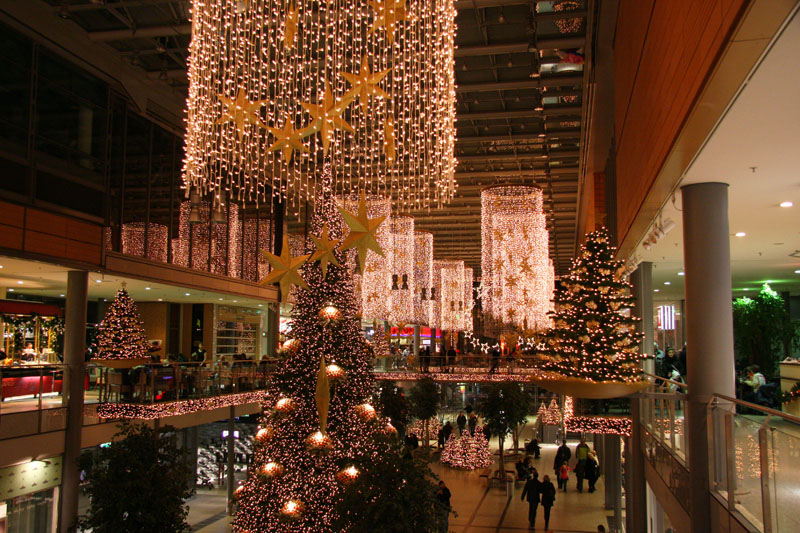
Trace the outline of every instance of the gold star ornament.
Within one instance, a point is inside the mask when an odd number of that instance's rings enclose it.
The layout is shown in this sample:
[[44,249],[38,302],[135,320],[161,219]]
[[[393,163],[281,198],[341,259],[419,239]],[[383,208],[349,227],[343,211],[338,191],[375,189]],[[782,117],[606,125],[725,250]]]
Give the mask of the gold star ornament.
[[310,257],[311,262],[319,260],[323,275],[324,280],[326,276],[328,263],[340,266],[339,262],[335,256],[334,251],[340,240],[330,239],[327,224],[325,224],[320,237],[309,235],[315,244],[316,250]]
[[378,217],[370,219],[367,217],[365,193],[362,192],[358,207],[358,214],[354,215],[341,207],[338,208],[346,223],[350,229],[350,233],[344,241],[341,246],[342,251],[352,248],[357,248],[358,254],[358,268],[363,272],[364,270],[367,252],[371,250],[384,257],[383,251],[377,241],[376,236],[376,231],[386,217]]
[[282,150],[283,158],[288,165],[291,161],[294,150],[301,152],[309,152],[308,148],[303,144],[302,137],[302,132],[294,129],[293,122],[290,115],[287,115],[282,129],[268,127],[269,132],[277,139],[269,148],[268,151],[273,152],[278,150]]
[[345,108],[335,103],[332,92],[327,90],[322,94],[322,101],[316,104],[302,102],[300,105],[312,116],[313,120],[312,124],[303,130],[300,134],[304,137],[319,132],[323,144],[324,154],[327,155],[331,139],[332,133],[337,129],[344,130],[352,133],[356,130],[341,116]]
[[235,123],[238,137],[241,142],[243,136],[245,124],[249,124],[263,128],[268,128],[261,119],[259,112],[261,107],[267,103],[267,100],[251,101],[247,98],[247,94],[245,89],[240,89],[235,100],[219,93],[218,98],[224,108],[221,117],[216,120],[215,124],[224,124],[230,122]]
[[286,20],[284,26],[284,32],[283,39],[284,49],[288,51],[294,46],[295,41],[298,28],[299,14],[299,10],[296,6],[291,5],[286,15]]
[[342,72],[341,74],[352,88],[345,93],[344,98],[345,102],[351,102],[358,98],[362,107],[362,111],[366,116],[370,95],[379,98],[389,99],[389,96],[379,85],[391,69],[387,69],[379,72],[371,72],[369,67],[367,55],[363,56],[359,74]]
[[397,23],[404,21],[411,21],[412,19],[406,7],[406,0],[369,0],[369,4],[375,12],[375,16],[371,32],[375,32],[381,28],[385,28],[387,39],[390,43],[394,43],[394,36]]
[[281,294],[281,302],[285,303],[291,285],[295,285],[306,289],[310,289],[298,272],[299,267],[309,258],[309,255],[303,255],[292,258],[289,245],[288,235],[284,234],[280,257],[266,251],[262,250],[273,270],[259,283],[262,285],[274,283],[279,283]]

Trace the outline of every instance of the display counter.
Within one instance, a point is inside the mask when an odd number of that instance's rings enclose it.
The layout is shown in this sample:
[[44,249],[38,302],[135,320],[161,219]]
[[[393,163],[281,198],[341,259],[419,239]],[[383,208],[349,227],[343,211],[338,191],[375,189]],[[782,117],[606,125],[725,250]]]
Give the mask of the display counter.
[[[63,381],[63,371],[61,366],[53,365],[23,365],[0,366],[0,376],[2,384],[2,390],[0,397],[3,400],[24,396],[61,392]],[[86,376],[84,387],[88,389],[88,376]]]
[[[789,392],[795,384],[800,381],[800,362],[781,362],[779,366],[780,374],[780,385],[782,392]],[[782,405],[782,410],[788,414],[800,417],[800,399]]]

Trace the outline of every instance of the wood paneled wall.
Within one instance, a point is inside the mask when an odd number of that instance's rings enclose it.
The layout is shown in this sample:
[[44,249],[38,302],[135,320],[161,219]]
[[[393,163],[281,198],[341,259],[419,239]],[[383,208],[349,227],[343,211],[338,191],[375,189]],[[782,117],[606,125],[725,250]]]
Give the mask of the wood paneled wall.
[[102,226],[53,213],[0,201],[0,247],[12,250],[100,266],[102,259]]
[[619,241],[625,237],[631,225],[704,85],[750,0],[620,0],[614,49],[615,63],[615,115],[617,208]]
[[168,303],[158,302],[145,302],[136,304],[144,325],[144,327],[148,340],[159,339],[162,341],[162,350],[159,352],[163,359],[167,354],[168,338]]

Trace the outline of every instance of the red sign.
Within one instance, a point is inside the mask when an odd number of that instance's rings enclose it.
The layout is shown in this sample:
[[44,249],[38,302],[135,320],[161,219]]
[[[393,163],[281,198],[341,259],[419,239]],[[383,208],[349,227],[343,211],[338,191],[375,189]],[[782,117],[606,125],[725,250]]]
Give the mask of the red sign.
[[[396,336],[409,337],[414,335],[414,327],[413,326],[409,327],[404,327],[401,332],[398,327],[391,327],[391,335]],[[432,328],[426,327],[420,327],[420,336],[426,338],[430,338],[432,334]],[[441,336],[441,330],[436,329],[437,336]]]

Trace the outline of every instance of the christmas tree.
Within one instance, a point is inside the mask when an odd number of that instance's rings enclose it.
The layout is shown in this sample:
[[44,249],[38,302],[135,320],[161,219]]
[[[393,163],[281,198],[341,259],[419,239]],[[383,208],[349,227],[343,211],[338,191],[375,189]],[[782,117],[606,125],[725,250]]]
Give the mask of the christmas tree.
[[456,468],[467,469],[471,470],[481,468],[485,468],[491,465],[493,461],[492,454],[489,447],[489,443],[483,432],[481,427],[477,425],[474,436],[466,431],[460,437],[456,437],[453,433],[449,438],[441,455],[442,462]]
[[554,397],[547,408],[545,408],[541,416],[542,423],[546,425],[553,425],[557,426],[561,424],[561,411]]
[[555,310],[552,314],[554,326],[547,332],[545,344],[539,355],[543,360],[541,368],[555,379],[572,378],[592,382],[639,382],[643,378],[640,363],[644,357],[638,349],[643,336],[635,330],[637,318],[630,315],[635,299],[629,294],[630,284],[623,279],[624,271],[623,263],[614,259],[615,248],[610,245],[610,236],[604,228],[588,235],[578,257],[574,260],[570,274],[562,280],[554,298]]
[[390,350],[388,341],[386,337],[386,333],[383,326],[376,326],[374,329],[374,333],[372,339],[372,347],[375,357],[379,359],[389,357],[390,355]]
[[[298,346],[279,366],[272,378],[267,405],[255,438],[254,459],[245,482],[237,491],[238,511],[232,526],[235,532],[321,532],[348,529],[342,525],[366,515],[342,507],[344,501],[353,502],[348,490],[364,490],[365,484],[373,488],[360,499],[362,506],[376,505],[405,489],[400,486],[386,487],[386,478],[372,483],[381,467],[380,461],[387,457],[387,464],[404,464],[396,431],[387,420],[379,418],[370,402],[374,382],[372,374],[373,353],[361,330],[351,275],[344,253],[335,247],[343,238],[344,228],[330,189],[330,182],[326,179],[312,219],[311,234],[322,236],[315,240],[316,251],[302,268],[302,277],[310,288],[298,290],[291,333]],[[424,473],[414,479],[425,479]]]
[[98,326],[96,340],[97,353],[95,360],[141,360],[146,358],[149,346],[140,316],[134,302],[124,287],[118,291],[103,320]]

